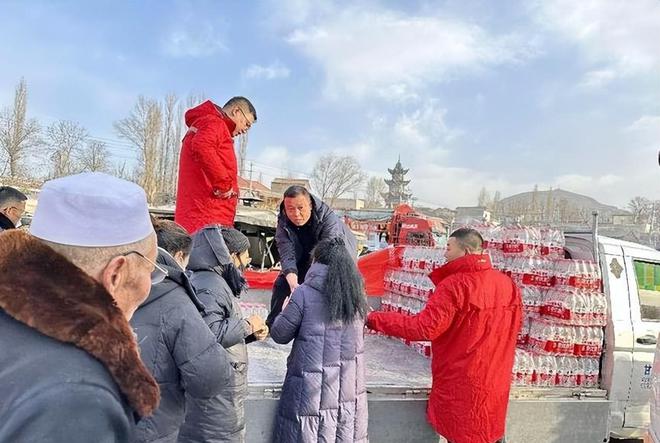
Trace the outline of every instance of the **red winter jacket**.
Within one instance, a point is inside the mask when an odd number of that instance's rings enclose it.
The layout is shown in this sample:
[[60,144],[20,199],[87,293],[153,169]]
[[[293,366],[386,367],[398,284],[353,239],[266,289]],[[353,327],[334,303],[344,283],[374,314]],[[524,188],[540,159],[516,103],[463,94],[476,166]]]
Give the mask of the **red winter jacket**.
[[[208,224],[219,224],[233,227],[238,199],[237,159],[234,149],[232,133],[236,125],[220,108],[209,100],[200,105],[187,111],[185,115],[185,122],[189,129],[183,140],[180,156],[178,185],[175,214],[175,221],[186,229],[191,234]],[[232,189],[237,195],[227,199],[222,199],[213,195],[214,190],[224,193]]]
[[437,287],[423,311],[413,316],[397,313],[373,312],[368,315],[368,326],[386,334],[413,340],[432,340],[432,387],[427,410],[427,417],[432,427],[441,435],[453,443],[493,443],[504,436],[506,416],[517,335],[521,325],[521,298],[519,290],[510,278],[493,269],[488,255],[467,255],[448,263],[429,276]]

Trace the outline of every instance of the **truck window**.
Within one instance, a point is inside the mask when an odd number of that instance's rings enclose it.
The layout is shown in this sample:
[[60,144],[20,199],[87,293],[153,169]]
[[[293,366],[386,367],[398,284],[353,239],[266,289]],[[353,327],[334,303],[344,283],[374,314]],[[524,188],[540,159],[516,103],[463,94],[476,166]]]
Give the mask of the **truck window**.
[[642,320],[655,321],[660,321],[660,264],[649,262],[634,260],[635,273],[637,283]]

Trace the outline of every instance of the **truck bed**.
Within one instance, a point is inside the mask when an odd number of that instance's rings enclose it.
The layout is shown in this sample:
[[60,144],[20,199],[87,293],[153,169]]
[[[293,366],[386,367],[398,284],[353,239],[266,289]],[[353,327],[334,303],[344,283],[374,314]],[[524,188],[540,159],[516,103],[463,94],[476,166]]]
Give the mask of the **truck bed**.
[[[365,335],[366,384],[368,388],[376,388],[385,387],[427,390],[431,388],[431,376],[430,359],[423,356],[401,342],[387,337],[375,335]],[[249,385],[262,386],[266,385],[281,386],[286,373],[286,359],[291,349],[291,344],[283,345],[276,344],[270,338],[262,342],[254,343],[248,346],[249,357],[248,380]]]
[[[442,442],[426,422],[426,406],[431,384],[430,360],[396,339],[375,335],[365,335],[366,380],[369,403],[369,441],[384,443]],[[507,442],[514,443],[566,443],[599,442],[606,441],[609,434],[609,413],[610,405],[606,391],[598,389],[546,388],[513,387],[511,393],[507,422]],[[246,442],[268,442],[272,440],[274,422],[282,385],[286,372],[286,360],[292,345],[279,345],[268,339],[263,342],[252,343],[248,346],[249,360],[248,372],[249,394],[246,403],[247,428]],[[245,301],[267,304],[270,298],[270,292],[251,290]]]

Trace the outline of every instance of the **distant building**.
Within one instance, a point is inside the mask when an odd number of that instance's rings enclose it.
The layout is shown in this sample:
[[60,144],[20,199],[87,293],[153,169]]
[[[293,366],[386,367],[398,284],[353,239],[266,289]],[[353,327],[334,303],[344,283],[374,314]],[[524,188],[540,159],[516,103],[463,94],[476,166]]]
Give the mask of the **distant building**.
[[477,221],[478,222],[489,223],[491,220],[491,213],[485,207],[477,206],[472,207],[457,207],[455,217],[455,223],[458,224]]
[[359,210],[365,208],[365,201],[362,199],[356,199],[336,198],[332,206],[333,209],[342,210]]
[[627,211],[619,211],[621,212],[616,212],[612,214],[611,219],[613,225],[633,225],[635,221],[634,220],[634,215]]
[[282,194],[274,192],[259,181],[251,180],[247,180],[239,176],[238,178],[238,182],[240,194],[240,198],[246,206],[251,206],[263,208],[276,209],[278,206],[282,198]]
[[308,179],[284,178],[275,178],[271,183],[271,188],[272,192],[278,193],[281,197],[283,194],[290,186],[297,185],[305,187],[307,190],[311,191],[310,183]]

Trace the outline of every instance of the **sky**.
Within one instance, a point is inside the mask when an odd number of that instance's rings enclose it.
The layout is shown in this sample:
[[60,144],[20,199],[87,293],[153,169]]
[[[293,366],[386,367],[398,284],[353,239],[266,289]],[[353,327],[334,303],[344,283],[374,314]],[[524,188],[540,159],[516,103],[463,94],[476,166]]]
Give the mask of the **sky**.
[[113,129],[113,122],[127,116],[140,95],[162,100],[167,93],[203,95],[221,105],[234,94],[251,98],[259,116],[249,135],[247,159],[253,162],[253,177],[268,182],[277,175],[307,176],[320,156],[330,153],[354,156],[368,174],[384,177],[400,156],[419,204],[450,207],[475,204],[481,187],[505,196],[533,189],[559,188],[592,196],[604,203],[625,207],[634,195],[660,199],[660,168],[656,160],[660,143],[660,0],[589,0],[497,1],[479,0],[343,1],[261,0],[249,1],[10,1],[0,0],[0,108],[10,104],[17,81],[25,77],[29,91],[28,114],[47,124],[60,119],[78,121],[95,137],[106,140],[116,163],[135,161],[137,154]]

